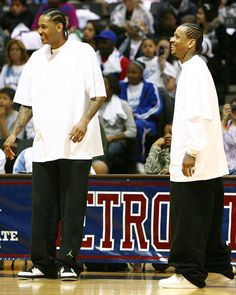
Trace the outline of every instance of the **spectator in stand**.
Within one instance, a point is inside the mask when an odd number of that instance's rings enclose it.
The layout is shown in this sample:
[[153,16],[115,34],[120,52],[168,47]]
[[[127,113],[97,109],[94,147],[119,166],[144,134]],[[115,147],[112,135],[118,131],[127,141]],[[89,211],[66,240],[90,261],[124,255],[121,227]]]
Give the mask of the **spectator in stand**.
[[[15,90],[14,90],[10,88],[6,87],[0,89],[0,138],[5,140],[10,134],[13,128],[14,123],[18,114],[18,113],[13,107],[13,101],[15,93]],[[25,136],[23,130],[17,137],[21,139]]]
[[143,78],[148,82],[155,84],[159,87],[165,88],[167,91],[171,92],[175,91],[176,85],[175,76],[176,78],[176,72],[174,67],[167,60],[169,53],[168,49],[169,45],[169,41],[167,40],[159,41],[158,46],[156,46],[155,40],[151,38],[147,38],[142,41],[141,50],[144,55],[137,59],[145,64],[145,69],[143,74]]
[[0,74],[0,88],[7,87],[14,88],[12,89],[16,90],[20,76],[24,66],[27,61],[29,57],[25,47],[23,43],[22,42],[18,40],[12,39],[7,44],[6,49],[6,53],[7,63],[4,65]]
[[104,129],[108,143],[108,153],[109,169],[110,173],[116,174],[123,173],[136,173],[136,167],[135,148],[136,140],[135,140],[137,131],[133,115],[132,110],[127,101],[120,99],[118,96],[120,92],[120,88],[118,80],[114,75],[110,74],[105,76],[104,75],[104,80],[106,89],[107,97],[105,102],[100,110],[100,121]]
[[1,148],[0,150],[0,174],[5,174],[5,169],[6,157],[3,151],[2,150]]
[[157,120],[162,110],[163,105],[162,103],[162,99],[156,86],[156,85],[148,82],[143,79],[143,73],[145,68],[145,64],[139,61],[134,61],[129,64],[127,74],[128,82],[121,81],[120,84],[121,88],[120,97],[128,102],[132,109],[137,129],[137,141],[136,154],[137,168],[138,172],[143,173],[144,171],[144,163],[145,159],[146,149],[145,143],[147,134],[151,135],[153,137],[158,138],[158,124]]
[[155,32],[155,36],[159,37],[160,36],[172,37],[177,26],[177,19],[175,14],[173,10],[171,9],[164,9],[161,15],[160,16],[160,20],[158,20],[158,24],[156,21],[154,25]]
[[[17,157],[14,164],[12,173],[14,174],[25,173],[32,173],[33,159],[33,149],[32,147],[28,147],[20,152],[20,153]],[[90,169],[90,174],[107,174],[108,172],[108,167],[102,156],[101,157],[97,157],[92,159],[92,165]]]
[[180,22],[181,18],[185,15],[196,15],[197,11],[197,7],[195,3],[190,0],[165,0],[167,1],[162,1],[160,2],[160,6],[156,15],[154,22],[154,27],[157,29],[159,27],[160,23],[160,21],[162,18],[163,13],[167,10],[169,10],[173,11],[174,15],[176,16],[177,24],[177,26]]
[[236,175],[236,98],[234,98],[228,103],[223,106],[222,119],[223,139],[225,152],[228,164],[229,172],[230,175]]
[[115,33],[113,31],[109,30],[104,30],[100,32],[100,34],[96,37],[97,43],[97,54],[98,60],[100,64],[103,75],[112,74],[113,74],[117,76],[119,80],[122,80],[126,77],[128,64],[129,64],[129,60],[118,51],[115,46],[116,44],[117,37]]
[[171,124],[167,124],[164,129],[164,137],[160,137],[158,140],[154,142],[151,148],[145,164],[144,167],[144,172],[148,174],[169,175],[170,155],[171,138],[172,134],[172,126]]
[[147,33],[146,27],[144,22],[142,21],[138,21],[140,22],[129,22],[126,27],[127,35],[125,39],[123,41],[118,48],[119,52],[125,56],[130,60],[134,60],[141,56],[142,55],[141,48],[141,44]]
[[89,44],[96,50],[96,45],[95,36],[100,35],[98,34],[102,31],[103,27],[98,21],[94,20],[89,20],[86,25],[83,31],[83,34],[82,41]]
[[212,75],[218,91],[220,86],[227,86],[228,67],[229,51],[229,37],[224,26],[222,18],[218,16],[218,10],[210,1],[202,2],[198,9],[197,16],[197,22],[203,30],[204,35],[204,39],[208,38],[209,42],[208,42],[211,47],[211,54],[205,55],[208,67]]
[[33,22],[34,16],[30,9],[28,8],[27,1],[25,0],[12,0],[10,7],[10,11],[6,12],[2,15],[1,14],[0,22],[0,26],[5,32],[7,36],[10,36],[16,26],[22,23],[30,29]]
[[72,32],[79,28],[79,24],[78,19],[76,14],[76,10],[73,4],[65,2],[64,2],[61,0],[48,0],[48,3],[46,4],[42,4],[36,14],[31,28],[33,29],[31,30],[37,30],[39,18],[42,13],[43,12],[51,8],[59,9],[66,17],[67,23],[67,30],[68,28],[69,32]]
[[138,1],[140,0],[123,0],[123,3],[119,4],[115,8],[112,12],[110,18],[110,22],[120,26],[121,27],[125,27],[127,30],[127,24],[128,26],[129,22],[134,22],[142,20],[145,23],[148,33],[154,34],[153,23],[153,17],[149,11]]

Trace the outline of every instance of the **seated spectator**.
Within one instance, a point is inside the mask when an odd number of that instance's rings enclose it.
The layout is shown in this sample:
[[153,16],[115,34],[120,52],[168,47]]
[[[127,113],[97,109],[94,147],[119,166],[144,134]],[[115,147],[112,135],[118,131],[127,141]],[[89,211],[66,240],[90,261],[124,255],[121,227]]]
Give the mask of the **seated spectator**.
[[62,0],[48,0],[48,3],[45,4],[41,4],[41,5],[35,16],[32,26],[32,30],[37,30],[38,26],[38,21],[41,14],[46,10],[52,8],[56,8],[58,9],[65,14],[66,17],[68,22],[67,26],[69,31],[72,32],[77,29],[79,28],[79,24],[78,19],[76,14],[76,10],[72,3],[63,2]]
[[27,61],[29,57],[25,47],[23,43],[22,42],[18,40],[12,39],[7,43],[6,50],[6,56],[7,62],[3,67],[0,74],[0,88],[7,87],[9,87],[15,90],[16,90],[20,76],[24,66]]
[[148,174],[169,175],[170,155],[170,151],[172,132],[172,126],[171,124],[167,124],[164,129],[164,137],[159,138],[156,142],[154,142],[151,148],[145,164],[144,167],[144,172]]
[[94,20],[89,20],[86,25],[83,31],[83,34],[82,41],[89,44],[96,50],[96,45],[95,36],[99,35],[99,34],[102,30],[102,25],[100,25],[98,21]]
[[158,117],[162,110],[163,104],[158,89],[156,85],[148,82],[143,79],[143,73],[145,68],[145,64],[139,61],[134,61],[129,64],[127,74],[128,82],[121,81],[120,84],[121,88],[120,97],[128,102],[132,109],[134,115],[135,121],[137,128],[137,145],[136,150],[137,168],[140,173],[144,172],[144,163],[145,159],[146,149],[145,143],[147,134],[149,134],[153,137],[158,138]]
[[33,148],[31,147],[29,147],[20,152],[20,153],[17,157],[14,164],[13,169],[13,174],[26,173],[32,173],[32,160],[33,154],[32,156]]
[[10,7],[10,10],[1,15],[0,20],[0,26],[5,32],[7,36],[10,36],[13,31],[17,25],[23,23],[26,27],[31,28],[32,23],[34,18],[34,16],[30,9],[28,8],[27,1],[25,0],[12,0]]
[[123,3],[119,4],[115,8],[112,12],[110,18],[110,22],[111,24],[115,24],[121,27],[125,27],[126,30],[128,25],[130,21],[134,22],[142,20],[145,24],[147,29],[147,32],[152,34],[154,33],[153,24],[153,17],[149,11],[137,0],[123,0]]
[[211,46],[210,51],[211,54],[205,55],[208,67],[211,73],[215,83],[218,94],[220,100],[222,100],[222,96],[221,92],[226,90],[227,84],[228,70],[229,50],[230,52],[229,43],[229,37],[224,26],[222,18],[218,16],[218,9],[209,1],[205,1],[200,4],[196,17],[197,17],[197,23],[202,27],[204,34],[204,39],[208,39],[209,46]]
[[155,36],[160,37],[160,36],[164,36],[169,37],[169,38],[173,36],[176,28],[177,28],[177,21],[176,16],[173,10],[171,9],[164,9],[162,12],[161,16],[160,14],[160,20],[158,20],[158,24],[156,21],[154,26],[155,32]]
[[154,25],[156,29],[159,27],[160,23],[160,21],[162,18],[163,12],[164,14],[166,10],[171,10],[174,14],[176,16],[177,24],[178,26],[180,23],[180,21],[183,16],[188,15],[196,15],[197,10],[197,6],[196,5],[193,1],[189,0],[168,0],[164,1],[160,1],[160,6],[157,13],[156,14],[154,22]]
[[5,170],[6,158],[5,154],[1,148],[0,151],[0,174],[5,174]]
[[128,64],[129,64],[129,60],[127,58],[120,54],[120,52],[115,48],[117,38],[116,34],[112,31],[110,30],[104,30],[100,32],[100,34],[96,37],[97,43],[97,54],[98,60],[100,64],[103,75],[112,74],[117,76],[119,80],[122,80],[126,77]]
[[[148,82],[155,84],[159,87],[165,88],[167,91],[171,92],[175,91],[176,87],[176,80],[175,82],[176,73],[175,68],[167,61],[167,57],[168,51],[164,48],[169,46],[169,41],[165,40],[165,42],[162,41],[163,44],[160,44],[156,47],[155,41],[151,38],[147,38],[142,41],[141,50],[144,55],[140,57],[136,60],[143,62],[145,65],[145,69],[143,74],[143,78]],[[167,45],[164,43],[168,43]]]
[[223,106],[222,121],[223,136],[224,146],[226,156],[228,164],[229,172],[230,175],[236,175],[236,122],[236,98],[233,98],[229,104],[228,103]]
[[[33,155],[33,149],[32,147],[28,147],[20,152],[15,161],[13,166],[13,170],[12,173],[15,174],[26,173],[24,174],[31,173],[32,173],[32,167],[33,161],[32,163]],[[108,169],[104,161],[97,158],[97,159],[94,158],[92,162],[91,171],[90,169],[90,174],[94,175],[95,174],[104,174],[108,173]]]
[[104,80],[106,89],[107,97],[105,102],[101,108],[99,114],[100,121],[104,129],[108,143],[108,153],[109,169],[110,173],[116,174],[123,173],[135,173],[136,169],[135,148],[135,144],[136,132],[137,132],[135,123],[131,108],[127,102],[119,98],[118,95],[120,92],[120,88],[119,83],[117,79],[114,75],[111,74],[104,76]]
[[93,169],[94,173],[93,173],[90,171],[91,174],[107,174],[109,173],[108,160],[108,143],[105,132],[104,128],[100,122],[100,128],[102,140],[104,155],[98,156],[93,158],[92,161],[92,166],[91,168]]
[[123,41],[118,48],[119,52],[125,56],[130,60],[134,60],[141,56],[142,54],[141,49],[141,45],[142,41],[145,37],[147,32],[145,24],[143,21],[139,21],[141,22],[129,22],[126,27],[127,35],[125,39]]
[[[13,100],[15,93],[13,89],[5,87],[0,89],[0,138],[5,140],[10,134],[10,133],[12,129],[18,113],[13,107]],[[24,136],[24,131],[21,131],[17,137],[18,138],[22,139]]]

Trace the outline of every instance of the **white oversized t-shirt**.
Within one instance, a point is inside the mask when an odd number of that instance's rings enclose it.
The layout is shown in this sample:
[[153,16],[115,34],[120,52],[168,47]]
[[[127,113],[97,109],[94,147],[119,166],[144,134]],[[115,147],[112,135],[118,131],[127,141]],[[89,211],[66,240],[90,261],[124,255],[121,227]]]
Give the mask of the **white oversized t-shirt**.
[[69,39],[66,43],[57,50],[55,54],[51,54],[51,46],[45,45],[40,49],[34,52],[24,68],[19,82],[14,101],[25,106],[32,106],[35,132],[35,137],[33,147],[33,161],[40,162],[50,161],[58,159],[90,159],[103,153],[99,124],[97,115],[90,121],[84,139],[79,143],[73,143],[69,138],[69,134],[73,126],[77,124],[87,109],[90,99],[94,97],[106,96],[103,79],[96,55],[92,47],[88,44]]
[[[200,57],[196,55],[186,62],[182,64],[182,69],[177,86],[175,102],[175,107],[172,131],[170,174],[171,181],[181,182],[190,181],[204,180],[216,178],[228,174],[228,170],[223,145],[222,133],[217,95],[214,83],[211,75],[205,63]],[[182,167],[183,157],[186,152],[196,153],[197,155],[195,172],[192,177],[187,177],[182,174]]]

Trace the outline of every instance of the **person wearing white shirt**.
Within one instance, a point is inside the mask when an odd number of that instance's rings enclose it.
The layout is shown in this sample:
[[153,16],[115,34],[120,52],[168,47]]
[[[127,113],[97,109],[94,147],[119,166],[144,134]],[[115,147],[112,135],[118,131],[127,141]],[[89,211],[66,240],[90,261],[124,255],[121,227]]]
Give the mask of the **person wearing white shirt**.
[[181,60],[182,70],[177,85],[175,106],[172,133],[170,175],[170,192],[171,196],[170,209],[170,214],[172,230],[172,244],[169,255],[169,264],[175,267],[175,274],[167,279],[160,280],[159,286],[163,288],[187,288],[194,289],[213,286],[217,283],[228,283],[234,278],[230,261],[230,250],[222,240],[221,232],[222,226],[224,202],[224,191],[222,177],[228,173],[227,163],[224,151],[219,110],[217,94],[213,80],[205,62],[198,56],[203,38],[203,30],[196,24],[185,23],[177,28],[171,40],[171,53]]
[[[106,93],[103,79],[96,55],[92,47],[88,44],[69,39],[66,27],[66,19],[62,12],[56,9],[50,9],[42,13],[39,19],[38,32],[44,46],[32,54],[21,75],[14,101],[21,104],[20,110],[12,132],[4,144],[4,151],[11,160],[15,155],[12,150],[17,134],[33,116],[35,135],[33,146],[32,199],[32,223],[31,256],[33,267],[27,270],[18,273],[18,277],[23,279],[46,278],[57,278],[58,271],[61,280],[77,280],[80,270],[75,259],[79,252],[82,241],[84,218],[87,200],[88,179],[92,158],[103,154],[102,143],[98,118],[96,113],[105,100]],[[55,259],[57,230],[60,221],[61,238],[60,249],[57,259]]]
[[2,150],[1,148],[0,151],[0,174],[5,174],[5,167],[6,161],[6,157],[3,151]]

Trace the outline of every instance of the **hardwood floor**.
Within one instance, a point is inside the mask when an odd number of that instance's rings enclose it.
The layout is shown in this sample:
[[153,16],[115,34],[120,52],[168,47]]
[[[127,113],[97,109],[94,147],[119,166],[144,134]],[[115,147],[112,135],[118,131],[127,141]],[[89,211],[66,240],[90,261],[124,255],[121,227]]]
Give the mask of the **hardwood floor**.
[[17,275],[18,271],[24,266],[22,261],[15,263],[15,270],[10,270],[10,263],[5,263],[5,267],[3,271],[0,271],[0,295],[26,295],[31,294],[36,295],[65,295],[69,294],[88,295],[152,295],[156,294],[161,295],[236,295],[236,281],[234,280],[226,285],[220,285],[215,287],[193,290],[195,289],[182,289],[176,290],[159,288],[158,281],[160,278],[167,277],[174,273],[170,271],[163,274],[155,273],[150,264],[148,265],[145,273],[133,273],[130,267],[130,271],[122,272],[83,272],[80,279],[75,282],[63,282],[59,280],[42,279],[28,280],[18,280]]

